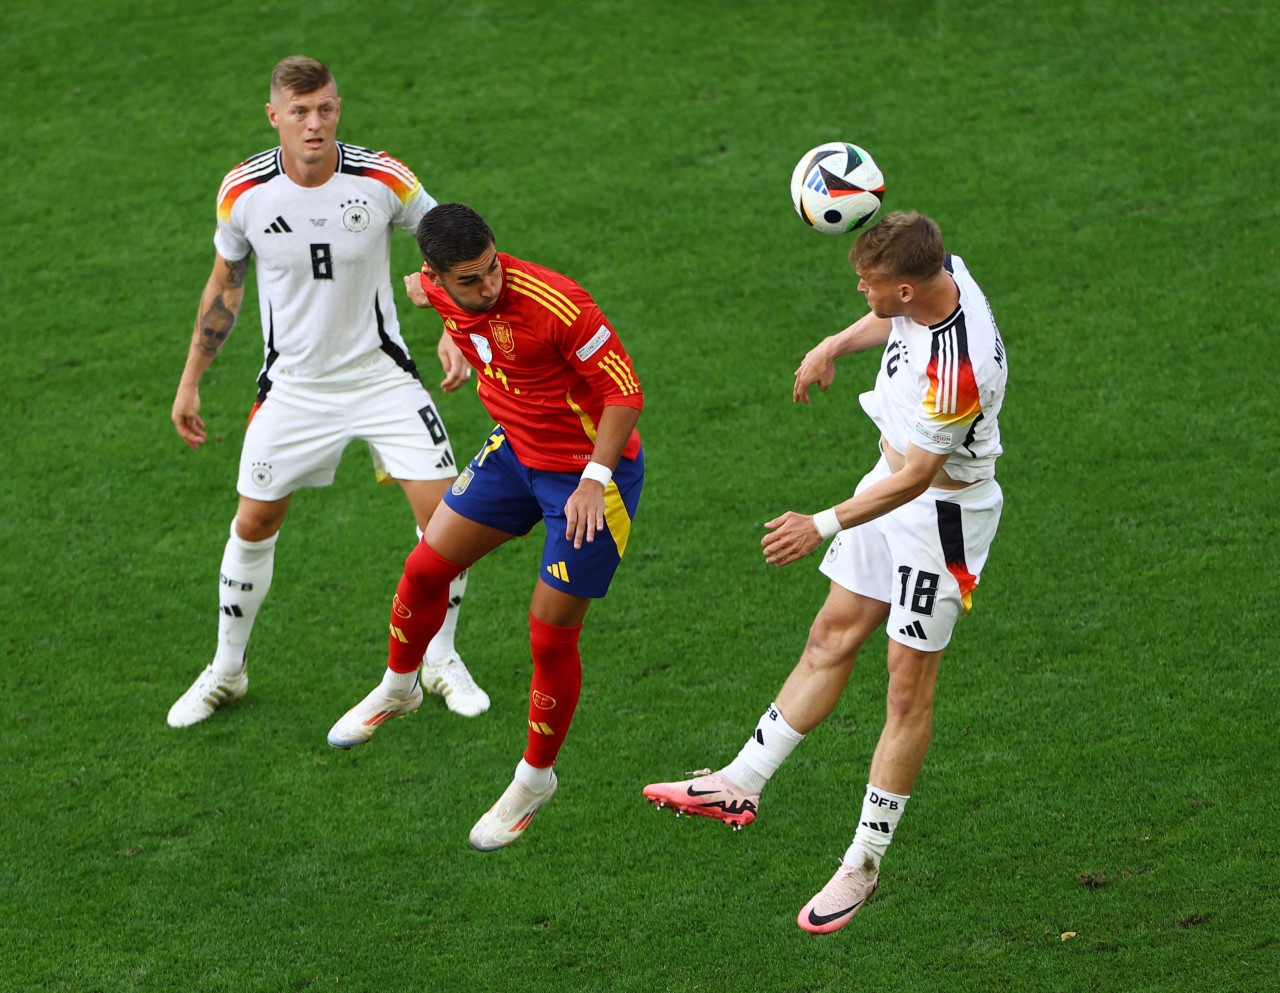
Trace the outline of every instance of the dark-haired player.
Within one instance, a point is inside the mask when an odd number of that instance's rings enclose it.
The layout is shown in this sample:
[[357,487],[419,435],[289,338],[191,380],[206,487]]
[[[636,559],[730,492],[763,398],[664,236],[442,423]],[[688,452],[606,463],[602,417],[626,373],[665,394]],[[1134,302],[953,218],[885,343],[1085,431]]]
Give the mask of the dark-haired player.
[[407,563],[392,605],[388,668],[381,683],[332,727],[328,742],[341,749],[364,743],[385,720],[414,709],[421,698],[414,661],[443,618],[450,580],[482,556],[545,521],[543,552],[528,617],[533,668],[529,699],[527,747],[508,788],[470,831],[470,845],[485,852],[514,842],[558,787],[553,766],[570,725],[582,689],[578,637],[591,600],[605,595],[625,550],[643,482],[643,455],[636,425],[644,399],[630,359],[609,322],[583,288],[562,274],[497,251],[492,231],[476,211],[462,204],[443,204],[423,216],[417,236],[425,262],[422,273],[405,278],[412,301],[438,310],[448,336],[478,372],[478,394],[497,424],[477,454],[451,487]]

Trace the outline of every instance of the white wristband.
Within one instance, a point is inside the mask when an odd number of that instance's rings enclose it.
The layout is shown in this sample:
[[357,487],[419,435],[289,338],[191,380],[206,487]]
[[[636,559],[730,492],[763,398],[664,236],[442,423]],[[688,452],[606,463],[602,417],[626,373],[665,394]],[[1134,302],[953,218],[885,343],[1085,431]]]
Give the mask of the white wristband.
[[821,538],[825,540],[831,538],[842,530],[835,508],[833,507],[813,515],[813,522]]
[[601,463],[594,461],[589,461],[581,474],[581,479],[589,479],[597,482],[607,488],[611,480],[613,473],[611,469]]

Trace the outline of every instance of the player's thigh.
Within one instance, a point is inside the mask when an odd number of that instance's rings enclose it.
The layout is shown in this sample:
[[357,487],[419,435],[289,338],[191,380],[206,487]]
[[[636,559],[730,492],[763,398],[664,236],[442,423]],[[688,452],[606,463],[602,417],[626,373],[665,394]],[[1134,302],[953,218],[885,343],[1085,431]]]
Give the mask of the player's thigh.
[[446,491],[450,488],[453,478],[437,480],[397,480],[410,504],[419,529],[425,531],[428,523]]
[[399,480],[432,480],[451,479],[457,475],[456,463],[449,438],[434,402],[419,380],[400,369],[394,368],[383,374],[381,378],[363,386],[351,401],[352,436],[368,442],[375,469],[380,478],[390,477]]
[[882,600],[851,591],[833,580],[827,596],[811,625],[806,648],[807,653],[830,657],[834,661],[852,660],[868,637],[883,625],[889,613],[889,605]]
[[340,400],[335,394],[286,388],[277,382],[251,416],[241,453],[237,489],[242,496],[258,501],[273,502],[283,499],[299,488],[327,486],[332,482],[344,448],[350,439]]
[[531,480],[532,472],[516,459],[502,429],[496,426],[477,453],[463,469],[444,494],[441,506],[461,517],[507,535],[526,535],[542,518],[541,508],[533,492]]
[[573,596],[596,598],[605,596],[629,543],[632,525],[643,487],[644,461],[642,452],[636,460],[621,459],[605,489],[605,530],[596,532],[593,541],[585,541],[575,549],[573,539],[566,536],[567,521],[563,507],[580,482],[579,473],[533,472],[532,483],[546,527],[539,579],[550,587]]
[[544,623],[560,627],[576,627],[582,624],[591,602],[590,598],[569,594],[548,584],[540,578],[536,585],[531,601],[530,612],[534,618]]
[[500,545],[515,536],[511,533],[476,522],[458,514],[445,503],[441,502],[427,524],[423,540],[440,556],[451,562],[469,566]]

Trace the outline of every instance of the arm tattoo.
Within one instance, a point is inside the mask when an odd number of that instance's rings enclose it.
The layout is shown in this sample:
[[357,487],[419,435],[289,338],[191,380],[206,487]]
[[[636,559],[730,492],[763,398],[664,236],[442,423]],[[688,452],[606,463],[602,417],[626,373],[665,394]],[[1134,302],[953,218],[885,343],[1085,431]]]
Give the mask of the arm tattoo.
[[201,318],[200,338],[199,347],[202,353],[211,357],[216,355],[231,332],[237,317],[236,312],[228,308],[223,301],[223,297],[220,293],[213,301]]
[[245,280],[250,256],[246,256],[245,258],[237,261],[231,261],[226,263],[228,271],[228,279],[229,285],[233,288],[238,288],[243,287]]

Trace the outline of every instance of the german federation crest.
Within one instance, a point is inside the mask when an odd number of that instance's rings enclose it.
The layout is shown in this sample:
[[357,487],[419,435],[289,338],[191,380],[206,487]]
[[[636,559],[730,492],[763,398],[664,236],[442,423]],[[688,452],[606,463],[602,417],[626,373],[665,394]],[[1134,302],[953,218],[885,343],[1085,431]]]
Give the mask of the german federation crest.
[[344,209],[342,217],[343,226],[347,231],[358,233],[368,229],[370,222],[370,216],[367,206],[363,203],[352,203]]

